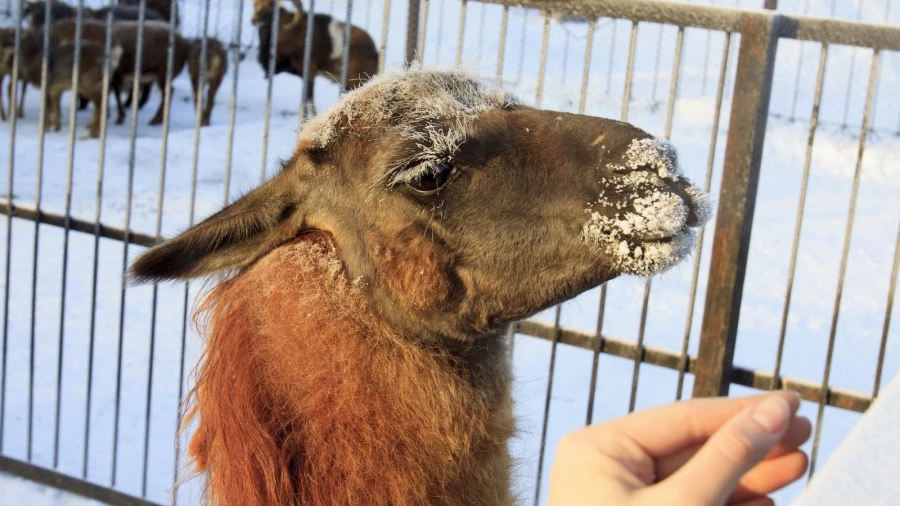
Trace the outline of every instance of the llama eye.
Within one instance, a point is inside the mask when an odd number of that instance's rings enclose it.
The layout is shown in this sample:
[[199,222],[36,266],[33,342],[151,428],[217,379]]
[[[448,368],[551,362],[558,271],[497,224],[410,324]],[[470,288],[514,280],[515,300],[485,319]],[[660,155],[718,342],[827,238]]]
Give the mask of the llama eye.
[[418,193],[427,194],[431,194],[436,192],[446,185],[455,168],[448,162],[440,162],[429,167],[423,172],[412,180],[408,182],[408,186]]

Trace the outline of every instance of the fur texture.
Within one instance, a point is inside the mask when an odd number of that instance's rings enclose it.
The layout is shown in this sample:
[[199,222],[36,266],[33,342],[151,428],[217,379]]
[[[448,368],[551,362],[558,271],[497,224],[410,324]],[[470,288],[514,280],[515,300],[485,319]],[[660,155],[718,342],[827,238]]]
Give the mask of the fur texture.
[[496,505],[512,504],[509,488],[510,461],[505,442],[513,434],[507,349],[500,336],[475,345],[430,346],[386,327],[367,304],[360,288],[348,279],[329,236],[314,232],[278,249],[213,290],[199,310],[199,321],[205,321],[209,332],[205,357],[200,366],[189,419],[200,419],[189,449],[197,471],[209,473],[208,498],[212,504],[252,506],[317,505],[429,505],[433,504]]

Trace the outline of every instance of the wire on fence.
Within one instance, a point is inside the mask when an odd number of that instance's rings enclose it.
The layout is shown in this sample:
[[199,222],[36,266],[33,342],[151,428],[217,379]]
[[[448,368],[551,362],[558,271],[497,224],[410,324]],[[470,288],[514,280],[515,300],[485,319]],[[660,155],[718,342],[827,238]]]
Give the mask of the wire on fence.
[[[47,98],[50,45],[50,0],[45,0],[45,4],[41,70],[38,128],[38,138],[35,201],[35,208],[38,215],[42,213],[43,184],[45,143],[47,124]],[[29,332],[29,373],[28,410],[26,440],[27,449],[26,458],[27,462],[32,462],[33,440],[34,403],[35,378],[36,340],[37,286],[39,263],[40,223],[36,221],[34,225],[32,260],[32,275],[30,321]],[[23,80],[22,95],[23,101],[27,84]]]
[[[146,13],[146,0],[140,0],[133,76],[131,90],[131,119],[129,135],[128,171],[124,229],[126,237],[130,234],[133,200],[136,159],[136,147],[138,108],[140,100]],[[123,379],[123,356],[127,283],[125,278],[127,274],[129,242],[123,242],[121,292],[119,310],[117,355],[116,366],[117,372],[116,377],[112,442],[111,487],[115,487],[117,483],[117,465],[121,402],[121,387]]]
[[[59,334],[57,345],[57,376],[53,456],[53,468],[59,467],[60,419],[62,392],[63,358],[65,327],[66,301],[70,223],[70,216],[72,205],[72,186],[73,182],[76,133],[76,114],[78,101],[73,98],[70,102],[68,152],[64,213],[63,238],[60,293]],[[80,79],[82,30],[83,18],[83,0],[79,0],[76,18],[76,25],[71,85],[72,97],[78,95]],[[59,103],[54,108],[59,115]]]
[[841,259],[838,278],[838,282],[825,362],[825,367],[823,375],[821,395],[819,401],[812,451],[810,456],[809,477],[811,478],[815,472],[820,444],[824,411],[828,401],[830,376],[836,337],[838,321],[854,221],[862,168],[862,164],[869,127],[869,123],[880,56],[880,51],[876,49],[873,54],[868,83],[865,108],[863,116],[857,157]]
[[[157,189],[157,208],[155,230],[155,237],[159,242],[162,238],[162,227],[168,148],[168,139],[170,124],[170,116],[175,46],[175,22],[174,15],[176,8],[173,0],[170,5],[170,13],[167,42],[167,52],[165,86],[163,98],[162,135],[160,153],[160,162]],[[157,316],[159,288],[158,282],[152,284],[150,333],[148,348],[148,360],[147,383],[145,394],[145,406],[144,438],[141,490],[141,496],[146,498],[149,468],[150,428],[152,417],[152,388],[154,379],[155,347],[157,332]],[[196,98],[198,104],[202,104],[203,80],[205,76],[205,69],[203,69],[198,86],[200,92]],[[201,53],[205,51],[206,38],[204,33],[203,46]],[[206,61],[205,55],[201,57],[201,63]],[[176,461],[178,456],[176,451]]]
[[816,85],[812,109],[799,199],[794,231],[785,298],[782,314],[779,337],[773,374],[775,379],[774,389],[779,388],[783,353],[786,336],[787,326],[798,254],[800,237],[803,221],[814,141],[818,125],[818,120],[825,77],[828,48],[828,44],[823,44],[821,48],[816,81]]

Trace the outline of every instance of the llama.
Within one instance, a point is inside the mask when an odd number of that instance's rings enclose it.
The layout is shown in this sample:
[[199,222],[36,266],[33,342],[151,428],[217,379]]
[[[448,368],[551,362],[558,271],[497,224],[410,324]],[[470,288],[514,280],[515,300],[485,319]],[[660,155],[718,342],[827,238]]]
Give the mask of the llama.
[[708,199],[681,174],[673,147],[624,122],[530,108],[507,94],[488,89],[465,72],[417,68],[381,76],[344,96],[332,109],[304,125],[294,155],[271,180],[184,233],[145,252],[132,264],[131,275],[138,280],[175,280],[232,272],[232,276],[212,289],[196,313],[208,337],[187,419],[199,422],[188,448],[196,470],[206,474],[208,500],[217,505],[508,505],[516,502],[510,488],[512,462],[506,444],[514,431],[507,326],[623,274],[649,275],[667,269],[691,253],[696,229],[708,219]]

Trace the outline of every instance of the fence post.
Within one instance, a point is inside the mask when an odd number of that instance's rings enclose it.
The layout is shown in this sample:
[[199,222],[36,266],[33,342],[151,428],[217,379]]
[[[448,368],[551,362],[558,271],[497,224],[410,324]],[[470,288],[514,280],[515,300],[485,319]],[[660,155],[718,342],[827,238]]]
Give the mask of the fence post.
[[406,63],[408,65],[415,60],[418,42],[417,38],[419,29],[420,5],[420,0],[409,0],[406,44]]
[[764,0],[764,9],[769,10],[777,10],[778,4],[778,0]]
[[731,379],[733,358],[755,205],[778,37],[777,28],[780,15],[764,14],[746,14],[741,23],[741,41],[726,148],[703,321],[700,336],[698,359],[695,371],[694,397],[727,395]]

